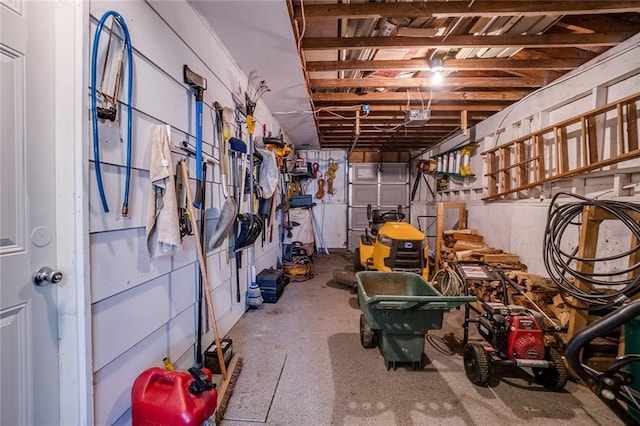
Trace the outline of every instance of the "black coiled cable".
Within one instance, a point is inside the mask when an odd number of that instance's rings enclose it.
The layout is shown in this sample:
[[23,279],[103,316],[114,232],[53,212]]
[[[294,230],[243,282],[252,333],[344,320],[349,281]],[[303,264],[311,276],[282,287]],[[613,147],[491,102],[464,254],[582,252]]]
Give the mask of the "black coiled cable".
[[[604,211],[625,225],[636,239],[640,242],[640,223],[636,220],[640,215],[640,208],[637,204],[626,202],[594,200],[574,194],[561,192],[554,196],[549,207],[545,236],[543,258],[546,269],[550,277],[559,288],[564,296],[568,295],[578,300],[588,303],[591,310],[596,311],[607,310],[622,303],[640,291],[640,271],[640,263],[633,264],[624,269],[609,270],[606,263],[634,255],[640,249],[640,245],[608,256],[584,258],[577,255],[579,243],[569,252],[563,249],[563,239],[567,230],[581,226],[582,214],[585,207],[594,206]],[[574,279],[591,285],[611,288],[615,286],[615,291],[607,294],[590,294],[576,287]],[[593,264],[593,273],[576,271],[577,262],[589,262]],[[559,196],[571,197],[580,201],[558,204],[556,201]],[[634,220],[634,213],[638,214]]]

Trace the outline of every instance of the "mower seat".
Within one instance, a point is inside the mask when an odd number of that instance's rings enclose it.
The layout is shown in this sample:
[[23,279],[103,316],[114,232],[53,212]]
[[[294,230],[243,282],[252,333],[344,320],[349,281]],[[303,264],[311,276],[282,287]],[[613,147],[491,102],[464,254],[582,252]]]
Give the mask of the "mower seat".
[[384,224],[386,222],[381,218],[380,214],[381,210],[377,209],[371,211],[370,231],[372,236],[377,236],[380,226]]
[[[388,222],[395,221],[401,221],[404,219],[404,215],[399,208],[398,210],[381,210],[379,209],[371,210],[370,219],[370,231],[372,236],[377,236],[380,227],[384,224]],[[393,216],[390,220],[389,216]],[[387,218],[383,217],[386,214]]]

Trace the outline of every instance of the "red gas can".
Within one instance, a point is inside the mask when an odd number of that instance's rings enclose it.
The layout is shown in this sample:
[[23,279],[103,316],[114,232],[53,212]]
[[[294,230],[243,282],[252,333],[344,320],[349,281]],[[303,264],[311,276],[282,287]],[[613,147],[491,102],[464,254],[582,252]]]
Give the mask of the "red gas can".
[[217,391],[211,383],[211,376],[206,374],[201,370],[193,368],[187,372],[170,371],[155,367],[145,371],[138,376],[134,383],[132,391],[132,426],[151,425],[164,425],[171,426],[188,425],[199,426],[204,424],[214,415],[217,405]]

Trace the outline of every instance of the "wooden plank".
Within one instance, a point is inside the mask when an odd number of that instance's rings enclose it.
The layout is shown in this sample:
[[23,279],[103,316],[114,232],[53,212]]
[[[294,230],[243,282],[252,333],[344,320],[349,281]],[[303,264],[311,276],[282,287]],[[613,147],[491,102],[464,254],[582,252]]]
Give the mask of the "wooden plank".
[[542,181],[546,176],[545,171],[546,171],[545,167],[544,148],[544,140],[542,136],[538,134],[533,136],[533,143],[537,160],[536,179],[538,181]]
[[449,77],[445,79],[440,83],[434,84],[429,80],[422,78],[369,77],[364,78],[333,78],[309,79],[309,85],[311,89],[326,88],[367,88],[371,87],[380,88],[419,88],[432,86],[435,87],[478,87],[483,88],[496,87],[500,88],[505,87],[519,88],[520,87],[541,87],[548,83],[548,79],[529,77],[525,78],[519,77]]
[[556,175],[560,174],[560,145],[558,138],[557,126],[553,130],[552,148],[554,153],[552,160],[552,170],[550,170],[551,175]]
[[501,172],[499,172],[499,180],[498,178],[499,188],[500,192],[504,192],[511,189],[511,177],[509,165],[510,165],[510,151],[507,146],[499,151],[499,157]]
[[495,153],[491,152],[486,156],[487,160],[487,167],[488,171],[487,176],[487,190],[489,196],[494,196],[497,192],[497,177],[495,173],[496,163]]
[[[578,248],[578,257],[583,258],[592,258],[596,257],[599,229],[602,219],[597,218],[596,206],[587,206],[583,209]],[[584,309],[572,309],[567,334],[567,339],[570,339],[578,331],[584,328],[588,322],[588,304],[581,301],[575,300],[574,303],[577,307]],[[576,271],[583,274],[591,274],[594,270],[594,261],[578,261],[576,265]],[[591,284],[578,279],[574,283],[575,287],[587,293],[591,293]]]
[[617,154],[623,153],[625,148],[624,133],[624,114],[623,105],[619,102],[616,107],[617,117],[616,116],[617,132]]
[[628,147],[629,151],[633,151],[638,149],[638,130],[637,117],[636,102],[630,102],[626,104],[627,114],[627,125]]
[[489,263],[519,263],[520,261],[519,255],[515,254],[507,253],[502,254],[484,254],[482,257],[484,262]]
[[[432,101],[476,101],[480,100],[495,101],[513,101],[518,100],[527,95],[530,91],[520,90],[504,90],[495,92],[480,91],[448,92],[433,92],[432,97]],[[368,93],[316,93],[312,94],[313,101],[326,102],[348,102],[360,104],[364,102],[395,101],[407,102],[407,93],[402,92],[374,93],[366,92]],[[426,104],[430,96],[429,92],[423,92],[421,101],[420,93],[410,93],[413,103]]]
[[569,154],[567,136],[567,129],[565,126],[556,128],[556,133],[558,134],[559,154],[559,169],[560,173],[566,173],[569,169]]
[[572,15],[586,15],[610,13],[637,12],[640,5],[639,1],[618,1],[584,0],[579,2],[538,0],[534,2],[526,2],[513,0],[505,1],[476,0],[472,2],[428,2],[372,3],[314,4],[305,4],[303,8],[298,6],[294,7],[294,17],[301,20],[304,12],[304,19],[372,18],[413,17],[447,17],[508,16]]
[[307,50],[365,49],[385,49],[408,48],[431,49],[480,48],[569,48],[592,47],[607,47],[614,46],[632,36],[635,32],[614,32],[612,33],[573,34],[548,33],[537,35],[489,35],[485,36],[465,35],[454,35],[446,37],[408,37],[398,36],[376,37],[318,37],[314,38],[306,37],[302,40],[302,49]]
[[516,162],[518,166],[516,173],[516,186],[520,187],[528,183],[527,165],[525,162],[526,159],[525,154],[525,150],[526,150],[524,142],[520,142],[515,144],[516,158]]
[[[465,233],[454,231],[452,235],[453,239],[457,240],[475,242],[480,242],[480,243],[484,242],[484,238],[482,235],[467,233]],[[445,231],[446,235],[447,231]]]
[[[537,59],[533,60],[519,59],[466,59],[462,60],[448,59],[444,64],[444,71],[459,71],[464,70],[487,71],[528,70],[555,70],[566,71],[574,69],[583,64],[586,60],[570,58],[571,59]],[[306,72],[328,72],[346,70],[376,71],[381,70],[410,70],[415,71],[430,70],[430,61],[426,59],[409,59],[405,60],[367,60],[359,61],[355,60],[337,61],[306,61]]]
[[581,148],[581,154],[582,160],[581,165],[583,166],[588,165],[589,158],[588,157],[588,144],[587,146],[588,140],[588,125],[586,117],[582,116],[580,121],[581,125],[581,134],[580,138]]
[[597,130],[596,125],[595,116],[587,116],[587,121],[588,159],[588,164],[592,165],[598,162],[598,153],[597,134]]
[[441,269],[442,257],[443,242],[444,220],[444,212],[445,208],[443,202],[438,202],[437,205],[436,230],[436,236],[435,259],[435,266],[436,272]]

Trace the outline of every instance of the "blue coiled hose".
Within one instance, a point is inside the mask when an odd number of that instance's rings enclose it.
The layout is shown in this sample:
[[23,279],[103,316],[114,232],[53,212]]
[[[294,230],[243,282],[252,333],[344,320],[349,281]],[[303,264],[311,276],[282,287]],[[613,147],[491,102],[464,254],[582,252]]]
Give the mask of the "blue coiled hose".
[[98,189],[104,212],[108,213],[109,209],[104,190],[102,179],[100,163],[98,129],[97,104],[97,91],[96,87],[97,73],[96,69],[100,35],[106,21],[109,17],[113,17],[122,29],[124,33],[124,41],[127,54],[127,70],[128,76],[127,93],[127,110],[128,114],[127,133],[127,145],[126,176],[124,196],[122,208],[122,215],[126,216],[128,212],[129,189],[130,185],[131,167],[132,133],[132,106],[133,60],[131,42],[129,32],[124,18],[118,13],[114,11],[107,11],[103,15],[98,23],[94,37],[91,64],[91,108],[95,170]]

